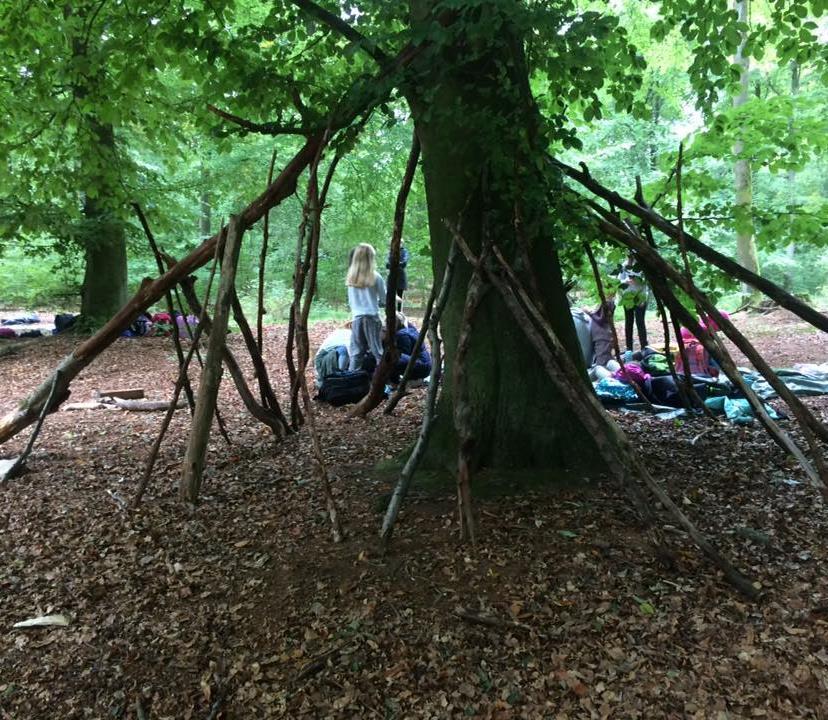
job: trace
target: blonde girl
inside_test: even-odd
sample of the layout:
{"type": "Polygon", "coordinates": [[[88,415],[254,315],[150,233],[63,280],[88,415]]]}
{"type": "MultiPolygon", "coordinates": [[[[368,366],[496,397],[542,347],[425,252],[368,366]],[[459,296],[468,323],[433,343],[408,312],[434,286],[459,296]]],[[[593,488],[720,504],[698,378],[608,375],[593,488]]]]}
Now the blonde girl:
{"type": "Polygon", "coordinates": [[[362,369],[366,357],[370,352],[378,365],[383,353],[381,337],[382,325],[380,318],[380,309],[385,306],[386,290],[385,282],[376,271],[375,260],[375,250],[370,244],[361,243],[352,251],[346,279],[349,305],[353,319],[351,340],[349,351],[350,359],[349,370],[362,369]]]}

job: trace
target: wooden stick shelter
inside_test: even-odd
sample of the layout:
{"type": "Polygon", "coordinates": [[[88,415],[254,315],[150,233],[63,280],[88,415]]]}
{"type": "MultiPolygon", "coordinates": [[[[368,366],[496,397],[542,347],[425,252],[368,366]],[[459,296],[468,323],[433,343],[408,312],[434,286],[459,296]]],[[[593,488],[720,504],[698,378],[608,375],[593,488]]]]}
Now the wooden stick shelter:
{"type": "MultiPolygon", "coordinates": [[[[255,335],[244,317],[233,279],[242,235],[270,209],[295,192],[300,174],[311,167],[304,218],[297,245],[295,288],[286,358],[291,377],[291,426],[296,430],[304,418],[311,434],[315,461],[336,542],[343,537],[305,375],[310,353],[307,325],[316,284],[322,209],[340,154],[332,160],[321,191],[317,179],[318,167],[333,131],[350,126],[358,113],[352,111],[323,130],[308,132],[305,143],[266,190],[224,228],[182,259],[142,284],[140,290],[100,331],[79,345],[15,410],[0,419],[0,444],[38,420],[31,446],[45,418],[69,395],[70,382],[128,326],[139,312],[166,296],[171,307],[171,292],[180,284],[210,341],[194,412],[193,423],[180,481],[180,496],[191,503],[197,500],[223,363],[228,369],[248,410],[281,437],[291,429],[268,378],[262,352],[261,293],[255,335]],[[219,296],[212,321],[193,292],[190,275],[218,254],[223,257],[219,296]],[[252,395],[237,361],[226,345],[226,328],[232,310],[257,373],[261,405],[252,395]]],[[[742,389],[764,426],[780,446],[797,458],[814,487],[825,493],[826,471],[820,444],[828,441],[828,429],[774,374],[759,353],[694,284],[687,259],[688,251],[747,282],[822,331],[828,330],[828,318],[767,280],[745,270],[655,212],[639,195],[636,202],[628,200],[594,181],[585,165],[580,171],[552,159],[552,166],[610,205],[609,211],[592,199],[575,196],[580,208],[609,239],[635,251],[643,263],[661,304],[697,336],[734,383],[742,389]],[[763,405],[740,377],[730,357],[714,335],[703,328],[678,299],[677,290],[689,296],[700,312],[716,321],[725,335],[748,357],[790,408],[801,426],[812,459],[768,415],[763,405]],[[680,245],[686,272],[681,272],[662,257],[648,233],[653,228],[680,245]],[[645,223],[645,238],[618,214],[619,210],[645,223]]],[[[757,586],[721,555],[652,477],[620,429],[588,391],[582,374],[556,335],[540,300],[530,267],[521,280],[513,268],[526,264],[518,241],[516,261],[509,261],[495,242],[474,254],[456,229],[449,225],[455,243],[427,326],[435,357],[421,434],[399,480],[383,522],[382,537],[387,544],[411,479],[428,441],[442,368],[439,334],[440,315],[448,297],[455,247],[475,270],[466,292],[466,302],[453,369],[455,422],[460,436],[458,463],[458,506],[462,526],[474,542],[475,526],[471,500],[473,477],[470,449],[476,441],[464,419],[463,359],[477,305],[489,287],[497,291],[537,352],[548,375],[584,427],[595,437],[598,449],[617,482],[652,529],[655,513],[645,494],[649,492],[736,588],[749,597],[757,596],[757,586]]],[[[398,199],[392,241],[392,276],[387,310],[388,336],[393,334],[394,289],[406,200],[417,165],[420,148],[415,134],[398,199]]],[[[382,77],[417,53],[407,47],[396,60],[383,59],[382,77]]],[[[354,414],[364,414],[380,403],[373,388],[368,400],[356,407],[354,414]]],[[[176,394],[186,385],[186,358],[179,352],[179,379],[176,394]]],[[[394,355],[387,351],[375,384],[378,388],[394,355]]]]}

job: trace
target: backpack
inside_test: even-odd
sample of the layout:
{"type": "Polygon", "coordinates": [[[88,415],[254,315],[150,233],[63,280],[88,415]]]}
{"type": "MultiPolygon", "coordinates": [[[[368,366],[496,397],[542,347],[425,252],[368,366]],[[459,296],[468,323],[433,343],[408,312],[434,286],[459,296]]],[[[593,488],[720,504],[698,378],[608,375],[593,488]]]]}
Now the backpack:
{"type": "Polygon", "coordinates": [[[670,374],[669,364],[666,356],[658,353],[651,353],[643,359],[641,364],[644,370],[651,374],[653,376],[661,376],[670,374]]]}
{"type": "Polygon", "coordinates": [[[57,333],[65,331],[73,326],[79,316],[69,313],[63,314],[56,314],[54,320],[55,329],[57,333]]]}
{"type": "Polygon", "coordinates": [[[358,402],[369,393],[371,378],[369,374],[363,370],[356,371],[334,371],[323,378],[317,399],[337,407],[358,402]]]}
{"type": "MultiPolygon", "coordinates": [[[[697,339],[684,343],[691,375],[699,375],[710,376],[715,374],[710,367],[710,357],[707,351],[697,339]]],[[[679,351],[676,356],[675,366],[678,374],[684,373],[684,366],[683,359],[679,351]]]]}

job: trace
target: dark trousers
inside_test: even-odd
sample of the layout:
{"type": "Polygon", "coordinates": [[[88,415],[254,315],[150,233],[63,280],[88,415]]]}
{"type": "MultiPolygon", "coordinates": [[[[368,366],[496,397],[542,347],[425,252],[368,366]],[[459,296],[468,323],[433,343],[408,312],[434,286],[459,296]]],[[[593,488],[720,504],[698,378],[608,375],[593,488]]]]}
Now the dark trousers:
{"type": "Polygon", "coordinates": [[[645,321],[645,315],[647,307],[646,303],[630,308],[624,307],[625,319],[625,328],[626,350],[633,350],[633,325],[634,321],[637,328],[640,343],[642,350],[647,344],[647,333],[645,321]]]}

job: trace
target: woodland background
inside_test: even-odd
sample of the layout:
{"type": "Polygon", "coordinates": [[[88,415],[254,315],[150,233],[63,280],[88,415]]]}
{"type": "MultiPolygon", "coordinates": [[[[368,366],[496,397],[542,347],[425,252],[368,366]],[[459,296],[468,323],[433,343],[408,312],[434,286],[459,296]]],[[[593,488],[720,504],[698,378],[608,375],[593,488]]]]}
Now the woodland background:
{"type": "MultiPolygon", "coordinates": [[[[6,42],[19,44],[3,71],[12,80],[0,84],[0,102],[11,111],[0,133],[0,302],[4,307],[78,309],[85,248],[95,241],[96,228],[83,214],[78,192],[104,186],[122,200],[140,200],[163,247],[179,258],[264,187],[271,153],[285,160],[298,148],[298,139],[249,134],[209,113],[203,101],[205,88],[230,104],[266,84],[279,85],[278,71],[259,71],[255,77],[244,76],[244,67],[220,67],[217,48],[203,47],[172,63],[168,38],[152,36],[152,9],[145,9],[128,21],[150,30],[139,38],[106,37],[97,52],[107,59],[138,50],[137,68],[122,59],[109,66],[106,89],[86,106],[40,86],[21,94],[14,74],[38,73],[50,82],[65,81],[72,68],[55,69],[44,56],[57,31],[40,26],[6,42]],[[79,118],[92,117],[118,125],[112,154],[92,146],[79,118]],[[23,66],[19,51],[32,46],[43,48],[23,66]],[[206,71],[202,55],[212,53],[215,76],[206,71]]],[[[828,219],[828,91],[823,61],[799,64],[795,45],[786,53],[768,45],[745,65],[722,68],[732,81],[742,78],[748,89],[747,101],[735,108],[739,82],[722,82],[714,96],[692,71],[706,53],[691,33],[665,27],[656,6],[625,0],[608,3],[637,49],[643,82],[629,88],[631,112],[617,110],[608,89],[596,91],[601,103],[576,99],[551,150],[566,162],[588,159],[591,172],[607,186],[631,195],[636,175],[642,178],[647,196],[657,195],[675,164],[679,142],[685,142],[684,200],[687,229],[732,257],[739,229],[753,235],[762,274],[820,306],[826,298],[828,219]],[[753,195],[748,211],[737,208],[733,172],[739,157],[749,161],[753,195]],[[737,159],[736,140],[745,144],[737,159]]],[[[314,317],[345,316],[343,280],[348,250],[359,242],[373,243],[383,261],[390,237],[394,202],[410,139],[410,120],[404,102],[383,104],[341,164],[325,216],[314,317]]],[[[270,215],[272,242],[266,270],[268,321],[285,322],[292,292],[293,252],[304,194],[301,186],[295,198],[270,215]]],[[[405,236],[413,257],[409,269],[414,303],[421,304],[431,284],[430,250],[422,178],[418,174],[409,199],[405,236]]],[[[122,225],[127,237],[130,292],[156,268],[140,226],[123,202],[109,218],[122,225]]],[[[249,232],[239,265],[238,290],[253,303],[262,232],[249,232]]],[[[232,17],[238,42],[257,41],[264,52],[272,41],[251,36],[267,5],[244,2],[232,17]]],[[[826,23],[795,3],[785,8],[786,20],[812,44],[826,41],[826,23]]],[[[702,287],[723,298],[721,307],[732,310],[741,304],[734,282],[699,265],[702,287]]],[[[565,274],[576,281],[586,303],[597,299],[589,271],[577,254],[565,259],[565,274]]],[[[298,56],[314,42],[315,22],[305,19],[285,35],[298,56]]],[[[773,28],[778,21],[773,3],[750,2],[750,22],[773,28]]],[[[544,73],[532,76],[533,89],[542,110],[562,101],[545,92],[544,73]]],[[[359,53],[348,47],[343,57],[330,60],[332,74],[359,61],[359,53]]],[[[738,24],[725,31],[728,41],[738,40],[738,24]]],[[[303,90],[313,100],[313,78],[304,80],[303,90]]],[[[582,13],[603,4],[582,3],[582,13]]],[[[604,257],[606,270],[620,258],[604,257]]]]}

